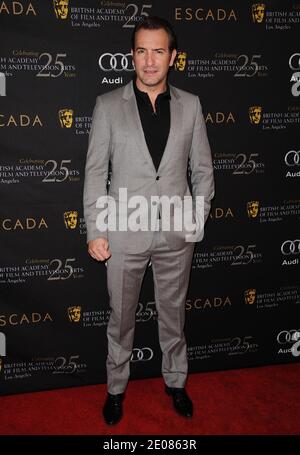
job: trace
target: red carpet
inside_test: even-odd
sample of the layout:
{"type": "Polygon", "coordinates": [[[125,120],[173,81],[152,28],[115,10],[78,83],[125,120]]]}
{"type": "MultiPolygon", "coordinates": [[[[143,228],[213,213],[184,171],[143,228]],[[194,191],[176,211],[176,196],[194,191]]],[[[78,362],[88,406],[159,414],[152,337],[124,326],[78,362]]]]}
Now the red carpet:
{"type": "Polygon", "coordinates": [[[194,402],[195,412],[194,418],[189,420],[176,415],[171,406],[170,398],[164,393],[162,379],[154,379],[130,381],[124,404],[124,417],[117,426],[108,427],[103,423],[101,409],[106,393],[106,385],[89,386],[0,397],[0,435],[7,435],[129,435],[176,434],[191,435],[295,435],[300,433],[300,364],[283,365],[196,374],[190,374],[187,389],[194,402]]]}

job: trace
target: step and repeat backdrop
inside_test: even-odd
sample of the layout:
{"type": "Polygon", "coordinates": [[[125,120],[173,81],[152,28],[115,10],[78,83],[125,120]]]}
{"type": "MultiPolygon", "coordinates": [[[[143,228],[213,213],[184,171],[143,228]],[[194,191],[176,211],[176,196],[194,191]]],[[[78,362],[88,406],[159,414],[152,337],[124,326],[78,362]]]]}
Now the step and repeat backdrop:
{"type": "MultiPolygon", "coordinates": [[[[0,242],[0,394],[8,394],[106,382],[105,362],[107,353],[106,329],[110,311],[106,282],[106,266],[88,257],[82,202],[85,161],[92,113],[97,96],[127,83],[134,73],[130,51],[130,38],[134,26],[146,16],[155,15],[167,18],[174,27],[179,39],[178,59],[170,75],[170,83],[200,96],[212,150],[216,184],[216,192],[204,240],[196,245],[186,306],[186,331],[190,372],[197,372],[299,361],[300,297],[299,267],[300,253],[299,215],[300,211],[300,43],[300,1],[180,0],[5,0],[0,2],[0,242]]],[[[157,313],[154,300],[151,264],[149,264],[137,308],[135,342],[131,362],[131,378],[159,377],[161,360],[157,331],[157,313]]]]}

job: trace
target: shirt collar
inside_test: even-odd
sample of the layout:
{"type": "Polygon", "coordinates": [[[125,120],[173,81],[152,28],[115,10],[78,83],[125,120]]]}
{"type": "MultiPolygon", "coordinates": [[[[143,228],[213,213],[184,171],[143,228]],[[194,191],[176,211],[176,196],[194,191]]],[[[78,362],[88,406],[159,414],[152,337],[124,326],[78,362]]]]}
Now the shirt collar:
{"type": "MultiPolygon", "coordinates": [[[[146,101],[150,100],[149,99],[149,95],[147,93],[140,90],[138,88],[136,84],[136,76],[134,76],[133,79],[133,85],[134,91],[136,96],[138,96],[146,101]]],[[[159,100],[164,99],[164,98],[169,100],[171,99],[170,88],[167,82],[167,87],[165,92],[160,93],[157,97],[157,101],[159,98],[159,100]]]]}

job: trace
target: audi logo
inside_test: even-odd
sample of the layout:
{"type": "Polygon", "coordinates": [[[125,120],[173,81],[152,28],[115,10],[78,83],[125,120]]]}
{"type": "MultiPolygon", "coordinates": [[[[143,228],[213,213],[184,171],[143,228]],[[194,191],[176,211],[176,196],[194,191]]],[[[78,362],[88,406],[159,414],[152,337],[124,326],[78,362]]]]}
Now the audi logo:
{"type": "Polygon", "coordinates": [[[120,53],[110,54],[112,53],[103,53],[99,58],[99,66],[101,70],[106,72],[113,71],[119,72],[124,71],[134,71],[134,68],[131,53],[124,54],[120,53]]]}
{"type": "Polygon", "coordinates": [[[277,336],[277,340],[279,344],[284,344],[293,342],[298,339],[298,334],[300,331],[300,329],[297,330],[293,329],[288,331],[287,330],[281,331],[277,336]]]}
{"type": "Polygon", "coordinates": [[[299,70],[300,68],[300,53],[296,53],[292,54],[289,60],[289,65],[292,70],[299,70]],[[298,58],[298,60],[296,59],[296,64],[295,62],[295,57],[299,57],[298,58]],[[295,63],[296,65],[297,66],[293,66],[295,63]]]}
{"type": "Polygon", "coordinates": [[[287,166],[291,166],[300,165],[300,151],[296,151],[292,150],[285,155],[285,162],[287,166]]]}
{"type": "Polygon", "coordinates": [[[286,240],[281,246],[281,251],[283,255],[292,255],[290,254],[296,255],[300,253],[300,239],[295,239],[297,240],[286,240]]]}
{"type": "Polygon", "coordinates": [[[131,362],[144,361],[150,361],[153,357],[153,351],[152,349],[148,347],[143,347],[145,348],[134,348],[133,351],[132,349],[131,362]]]}

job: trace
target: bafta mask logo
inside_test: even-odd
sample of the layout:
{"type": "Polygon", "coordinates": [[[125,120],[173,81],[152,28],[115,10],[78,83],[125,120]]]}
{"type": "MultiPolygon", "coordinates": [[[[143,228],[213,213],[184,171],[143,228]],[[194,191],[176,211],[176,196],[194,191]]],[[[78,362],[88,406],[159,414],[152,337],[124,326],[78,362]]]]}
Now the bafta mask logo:
{"type": "Polygon", "coordinates": [[[71,128],[73,123],[73,117],[74,111],[71,109],[63,109],[59,110],[59,117],[60,123],[62,128],[71,128]]]}
{"type": "Polygon", "coordinates": [[[69,0],[53,0],[53,4],[55,13],[56,14],[56,18],[59,19],[63,20],[67,18],[68,14],[68,6],[69,0]]]}
{"type": "Polygon", "coordinates": [[[252,288],[253,289],[249,289],[245,290],[244,294],[245,302],[246,304],[250,304],[251,305],[255,303],[256,297],[256,289],[252,288]]]}
{"type": "Polygon", "coordinates": [[[252,5],[252,18],[254,23],[262,23],[264,18],[265,12],[265,4],[261,3],[257,3],[252,5]]]}
{"type": "Polygon", "coordinates": [[[256,125],[260,123],[262,114],[262,107],[260,106],[251,106],[249,109],[249,113],[250,121],[252,124],[256,124],[256,125]]]}
{"type": "Polygon", "coordinates": [[[74,306],[68,308],[68,315],[70,322],[78,323],[80,321],[81,315],[81,306],[74,306]]]}
{"type": "Polygon", "coordinates": [[[76,211],[66,211],[68,212],[64,212],[64,219],[65,225],[67,229],[75,229],[77,225],[78,219],[78,212],[76,211]]]}
{"type": "Polygon", "coordinates": [[[251,201],[247,203],[247,209],[248,217],[251,218],[256,218],[258,214],[259,210],[259,201],[251,201]]]}
{"type": "Polygon", "coordinates": [[[178,51],[177,57],[175,61],[174,68],[179,71],[184,71],[186,64],[187,53],[185,52],[180,51],[179,53],[178,51]]]}

